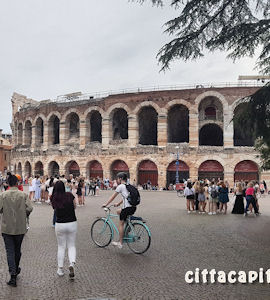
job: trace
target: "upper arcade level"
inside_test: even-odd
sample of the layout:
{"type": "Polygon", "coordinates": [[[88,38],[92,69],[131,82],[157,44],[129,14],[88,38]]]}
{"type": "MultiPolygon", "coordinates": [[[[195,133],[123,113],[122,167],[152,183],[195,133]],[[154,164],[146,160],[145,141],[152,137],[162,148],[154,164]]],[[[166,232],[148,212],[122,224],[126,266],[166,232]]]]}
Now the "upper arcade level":
{"type": "Polygon", "coordinates": [[[244,104],[239,104],[241,99],[255,92],[259,87],[216,87],[207,88],[200,86],[194,89],[141,92],[112,95],[102,98],[88,97],[76,92],[67,97],[63,96],[56,101],[47,100],[38,102],[15,93],[12,98],[13,110],[12,132],[14,137],[13,142],[15,149],[35,151],[36,150],[63,149],[112,148],[119,146],[134,148],[151,146],[167,148],[176,145],[190,148],[217,147],[221,149],[229,149],[240,146],[247,147],[253,146],[254,142],[252,134],[248,129],[237,128],[232,120],[234,115],[241,112],[244,104]]]}

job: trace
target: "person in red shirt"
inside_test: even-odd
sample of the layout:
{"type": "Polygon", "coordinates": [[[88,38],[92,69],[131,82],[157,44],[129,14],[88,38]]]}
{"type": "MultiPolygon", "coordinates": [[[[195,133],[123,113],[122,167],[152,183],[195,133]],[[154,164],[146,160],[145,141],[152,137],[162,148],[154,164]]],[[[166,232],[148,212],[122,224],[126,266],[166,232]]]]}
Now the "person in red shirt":
{"type": "Polygon", "coordinates": [[[255,191],[254,186],[252,182],[249,182],[246,191],[246,201],[245,216],[247,216],[247,212],[250,204],[252,204],[255,212],[256,216],[259,215],[259,214],[255,199],[255,191]]]}

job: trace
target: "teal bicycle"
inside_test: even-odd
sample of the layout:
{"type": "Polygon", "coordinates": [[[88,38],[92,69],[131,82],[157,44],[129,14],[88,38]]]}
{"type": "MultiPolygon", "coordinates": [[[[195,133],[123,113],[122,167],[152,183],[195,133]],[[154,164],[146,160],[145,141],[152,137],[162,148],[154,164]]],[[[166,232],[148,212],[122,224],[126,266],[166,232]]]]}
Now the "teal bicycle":
{"type": "MultiPolygon", "coordinates": [[[[137,254],[141,254],[146,252],[149,248],[151,243],[151,234],[149,229],[142,218],[133,216],[128,216],[125,227],[124,231],[124,235],[123,242],[127,244],[131,251],[137,254]]],[[[108,246],[114,238],[115,231],[119,235],[118,229],[114,223],[112,219],[120,217],[116,214],[112,214],[110,209],[113,205],[103,208],[106,213],[106,217],[98,217],[93,223],[91,227],[91,237],[93,241],[97,246],[102,248],[108,246]]]]}

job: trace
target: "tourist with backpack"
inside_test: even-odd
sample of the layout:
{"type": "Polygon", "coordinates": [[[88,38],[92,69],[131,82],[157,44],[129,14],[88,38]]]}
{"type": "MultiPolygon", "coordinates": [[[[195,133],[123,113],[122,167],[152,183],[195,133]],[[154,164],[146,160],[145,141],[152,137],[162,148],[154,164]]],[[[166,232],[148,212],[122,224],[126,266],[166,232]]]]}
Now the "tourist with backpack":
{"type": "Polygon", "coordinates": [[[119,242],[112,241],[112,245],[117,246],[120,250],[123,246],[124,226],[125,222],[128,216],[132,215],[136,212],[136,207],[140,202],[140,195],[137,188],[127,183],[127,174],[123,172],[117,173],[117,183],[118,185],[114,193],[106,203],[101,207],[107,207],[120,193],[123,199],[114,205],[116,208],[122,204],[122,209],[117,210],[117,214],[118,214],[120,219],[119,222],[119,242]]]}
{"type": "Polygon", "coordinates": [[[209,189],[209,215],[216,215],[217,211],[217,204],[219,200],[218,197],[218,187],[215,183],[214,181],[210,184],[209,189]]]}

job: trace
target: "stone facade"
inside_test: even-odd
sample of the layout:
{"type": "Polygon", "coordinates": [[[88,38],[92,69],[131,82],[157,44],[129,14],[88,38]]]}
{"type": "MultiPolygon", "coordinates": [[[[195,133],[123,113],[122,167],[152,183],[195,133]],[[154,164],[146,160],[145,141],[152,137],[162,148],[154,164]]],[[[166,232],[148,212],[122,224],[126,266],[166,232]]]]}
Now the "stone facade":
{"type": "Polygon", "coordinates": [[[117,171],[122,170],[129,171],[131,182],[135,181],[141,183],[148,178],[163,187],[176,180],[174,176],[176,168],[175,163],[178,151],[180,163],[179,170],[180,178],[188,176],[193,179],[203,176],[223,177],[232,184],[238,169],[248,178],[256,173],[252,168],[252,163],[257,169],[258,177],[270,181],[270,172],[260,174],[257,154],[251,146],[234,146],[235,133],[232,118],[240,99],[256,91],[258,88],[234,87],[225,88],[200,88],[184,90],[143,92],[114,95],[96,99],[91,97],[87,99],[80,95],[79,99],[67,99],[60,102],[47,100],[38,102],[15,93],[12,98],[13,112],[12,128],[14,137],[13,141],[12,164],[16,172],[29,176],[37,173],[45,175],[79,173],[84,176],[94,176],[95,174],[112,179],[117,171]],[[189,168],[183,173],[181,169],[182,162],[189,168]],[[241,162],[247,165],[247,169],[243,168],[241,162]]]}
{"type": "Polygon", "coordinates": [[[2,134],[2,129],[0,129],[0,171],[2,175],[5,175],[7,171],[12,169],[11,166],[11,153],[12,143],[12,139],[11,135],[7,134],[2,134]]]}

